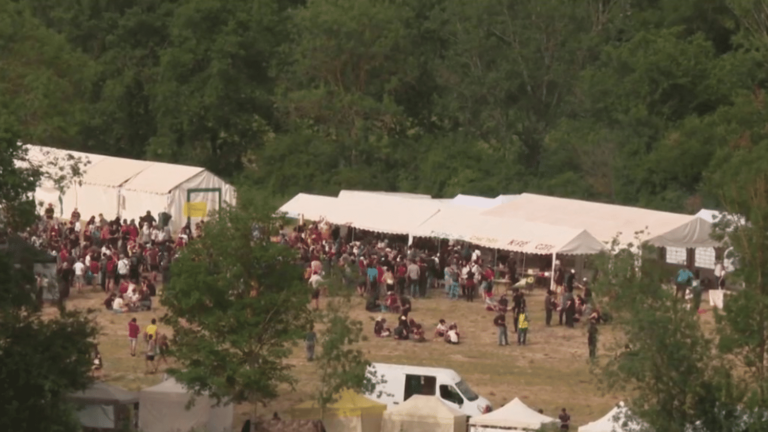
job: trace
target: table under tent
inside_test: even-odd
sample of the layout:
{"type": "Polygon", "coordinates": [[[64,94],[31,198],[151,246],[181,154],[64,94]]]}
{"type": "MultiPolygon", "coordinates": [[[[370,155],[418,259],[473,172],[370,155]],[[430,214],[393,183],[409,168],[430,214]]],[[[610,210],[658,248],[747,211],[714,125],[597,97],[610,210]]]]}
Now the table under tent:
{"type": "Polygon", "coordinates": [[[518,398],[516,398],[502,407],[489,413],[469,419],[469,432],[498,432],[535,431],[548,424],[555,424],[557,420],[542,414],[530,408],[518,398]]]}
{"type": "Polygon", "coordinates": [[[399,432],[403,431],[414,432],[466,432],[467,416],[459,410],[449,406],[435,396],[414,395],[400,405],[385,411],[382,422],[381,432],[399,432]]]}
{"type": "Polygon", "coordinates": [[[96,382],[86,390],[68,395],[67,399],[77,407],[77,414],[84,431],[98,431],[127,430],[133,425],[131,414],[135,404],[139,401],[138,393],[130,392],[118,387],[102,382],[96,382]]]}
{"type": "Polygon", "coordinates": [[[386,405],[372,400],[351,390],[344,390],[338,396],[336,402],[326,405],[325,411],[321,409],[316,401],[308,401],[292,407],[287,413],[292,420],[321,420],[327,432],[380,432],[383,413],[388,409],[386,405]]]}

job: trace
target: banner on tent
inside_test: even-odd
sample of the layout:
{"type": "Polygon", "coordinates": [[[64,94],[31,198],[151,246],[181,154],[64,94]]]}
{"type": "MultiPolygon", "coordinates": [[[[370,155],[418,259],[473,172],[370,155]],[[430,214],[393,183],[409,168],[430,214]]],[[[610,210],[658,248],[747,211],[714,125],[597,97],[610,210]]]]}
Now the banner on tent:
{"type": "Polygon", "coordinates": [[[202,218],[206,217],[207,213],[207,202],[186,202],[184,206],[183,212],[185,217],[191,217],[202,218]]]}

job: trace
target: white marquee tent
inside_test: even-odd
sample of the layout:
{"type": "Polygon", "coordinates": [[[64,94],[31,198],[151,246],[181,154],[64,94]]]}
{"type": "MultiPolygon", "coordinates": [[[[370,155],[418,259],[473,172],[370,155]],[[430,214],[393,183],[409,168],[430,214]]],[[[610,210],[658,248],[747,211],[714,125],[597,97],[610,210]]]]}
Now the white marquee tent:
{"type": "Polygon", "coordinates": [[[616,406],[610,412],[600,419],[578,428],[578,432],[636,432],[647,431],[648,427],[645,423],[633,416],[625,406],[622,401],[616,406]]]}
{"type": "Polygon", "coordinates": [[[382,195],[374,193],[356,193],[354,194],[340,195],[337,201],[336,215],[328,217],[330,222],[342,225],[347,225],[360,229],[389,234],[408,234],[419,225],[439,211],[446,204],[430,199],[413,198],[394,195],[382,195]]]}
{"type": "Polygon", "coordinates": [[[329,220],[338,219],[338,198],[332,197],[300,193],[279,208],[278,212],[285,213],[286,217],[298,219],[303,216],[306,220],[318,221],[322,219],[329,220]]]}
{"type": "Polygon", "coordinates": [[[522,194],[519,198],[486,211],[483,216],[504,217],[578,229],[585,229],[602,242],[611,242],[617,235],[621,244],[636,243],[636,232],[645,231],[640,239],[656,246],[669,246],[693,248],[698,247],[713,247],[719,244],[710,238],[712,224],[698,217],[657,211],[652,210],[530,194],[522,194]]]}
{"type": "Polygon", "coordinates": [[[513,200],[520,196],[518,195],[500,195],[495,198],[489,198],[477,196],[459,194],[449,202],[453,205],[482,209],[489,209],[513,200]]]}
{"type": "Polygon", "coordinates": [[[546,416],[535,411],[526,405],[519,399],[516,398],[515,399],[499,409],[483,415],[471,418],[469,422],[469,432],[493,432],[501,430],[508,431],[527,431],[537,430],[543,426],[543,425],[556,422],[556,419],[546,416]]]}
{"type": "Polygon", "coordinates": [[[158,385],[144,389],[139,394],[139,429],[143,432],[231,432],[233,420],[233,404],[215,406],[215,401],[206,396],[195,397],[182,385],[170,377],[158,385]],[[186,406],[192,397],[196,398],[194,404],[188,411],[186,406]]]}
{"type": "Polygon", "coordinates": [[[385,410],[382,422],[381,432],[466,432],[467,416],[460,411],[447,405],[435,396],[414,395],[402,404],[392,409],[385,410]]]}
{"type": "Polygon", "coordinates": [[[548,225],[522,220],[482,216],[479,209],[459,207],[450,207],[441,210],[429,219],[410,232],[415,237],[433,237],[464,241],[486,247],[535,254],[595,254],[607,249],[605,245],[585,230],[574,229],[548,225]]]}
{"type": "Polygon", "coordinates": [[[51,181],[42,182],[35,193],[35,200],[53,204],[60,216],[67,217],[76,207],[84,219],[100,214],[109,219],[118,215],[128,219],[142,217],[149,209],[156,217],[161,211],[172,215],[171,226],[175,232],[190,218],[193,222],[205,216],[209,211],[218,209],[226,203],[235,204],[236,192],[233,187],[203,168],[64,151],[37,146],[27,145],[30,160],[42,162],[54,155],[64,160],[70,155],[84,162],[82,176],[76,184],[69,184],[62,195],[51,181]]]}
{"type": "Polygon", "coordinates": [[[124,422],[129,422],[130,406],[139,401],[138,393],[130,392],[118,387],[102,382],[95,382],[86,390],[68,395],[67,399],[74,403],[77,408],[77,415],[82,426],[86,428],[96,428],[102,430],[116,430],[121,428],[124,422]]]}

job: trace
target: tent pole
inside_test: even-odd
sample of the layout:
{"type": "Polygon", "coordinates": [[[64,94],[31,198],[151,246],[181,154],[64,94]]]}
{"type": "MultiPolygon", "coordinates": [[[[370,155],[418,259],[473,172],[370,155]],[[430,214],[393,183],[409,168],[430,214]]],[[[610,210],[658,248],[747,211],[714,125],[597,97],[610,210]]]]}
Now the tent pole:
{"type": "Polygon", "coordinates": [[[494,272],[497,266],[498,260],[498,249],[494,249],[495,253],[494,254],[494,272]]]}
{"type": "Polygon", "coordinates": [[[555,273],[556,253],[552,253],[552,258],[551,278],[550,290],[554,291],[555,287],[554,277],[555,273]]]}

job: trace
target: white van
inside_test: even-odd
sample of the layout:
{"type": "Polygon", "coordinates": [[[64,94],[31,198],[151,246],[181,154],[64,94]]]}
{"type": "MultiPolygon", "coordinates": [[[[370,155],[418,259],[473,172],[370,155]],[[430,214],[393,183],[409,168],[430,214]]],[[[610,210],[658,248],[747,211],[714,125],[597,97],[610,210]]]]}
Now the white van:
{"type": "Polygon", "coordinates": [[[415,394],[437,396],[450,406],[460,410],[468,416],[477,416],[493,408],[488,400],[476,394],[469,386],[455,371],[448,369],[377,363],[373,363],[369,368],[368,372],[378,384],[373,392],[365,395],[369,398],[385,404],[391,407],[398,405],[408,399],[415,394]]]}

